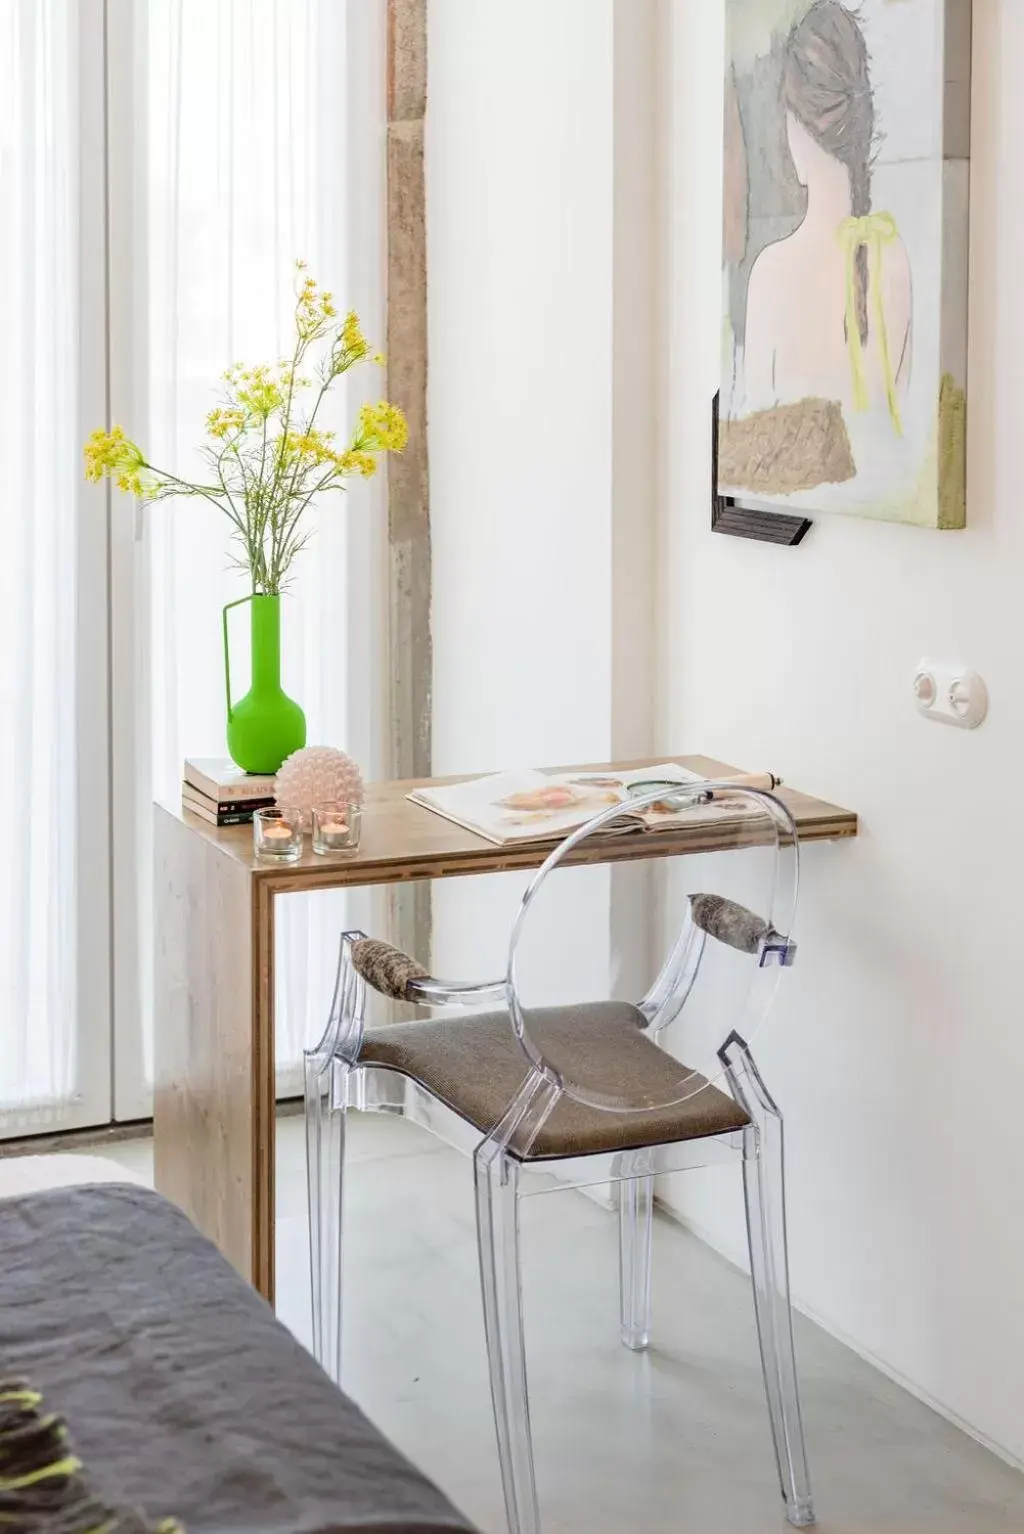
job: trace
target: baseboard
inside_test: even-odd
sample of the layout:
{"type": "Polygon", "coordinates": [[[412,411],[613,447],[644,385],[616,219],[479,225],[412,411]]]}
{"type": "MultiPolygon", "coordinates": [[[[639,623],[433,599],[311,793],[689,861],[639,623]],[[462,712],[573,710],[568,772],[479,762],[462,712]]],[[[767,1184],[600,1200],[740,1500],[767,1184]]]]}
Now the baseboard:
{"type": "MultiPolygon", "coordinates": [[[[128,1140],[152,1138],[153,1120],[149,1118],[70,1130],[8,1138],[0,1141],[0,1158],[63,1152],[100,1147],[128,1140]]],[[[284,1118],[301,1115],[305,1110],[302,1095],[289,1095],[278,1098],[276,1106],[277,1117],[284,1118]]]]}
{"type": "MultiPolygon", "coordinates": [[[[793,1308],[884,1376],[991,1453],[1016,1470],[1024,1472],[1024,1460],[1005,1446],[987,1436],[946,1405],[881,1359],[794,1292],[792,1296],[793,1308]]],[[[656,1207],[669,1219],[696,1237],[744,1274],[750,1274],[745,1250],[740,1252],[723,1248],[702,1225],[683,1215],[660,1196],[655,1196],[656,1207]]]]}
{"type": "Polygon", "coordinates": [[[152,1134],[152,1119],[145,1119],[64,1131],[9,1138],[0,1142],[0,1158],[66,1152],[104,1146],[128,1140],[149,1138],[152,1134]]]}

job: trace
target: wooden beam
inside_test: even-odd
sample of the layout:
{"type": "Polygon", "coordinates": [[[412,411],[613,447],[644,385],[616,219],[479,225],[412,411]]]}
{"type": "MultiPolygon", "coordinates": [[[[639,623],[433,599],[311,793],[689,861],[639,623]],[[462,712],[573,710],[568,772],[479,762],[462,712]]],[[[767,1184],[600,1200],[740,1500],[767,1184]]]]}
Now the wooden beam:
{"type": "MultiPolygon", "coordinates": [[[[388,395],[408,416],[410,435],[406,452],[389,460],[389,616],[391,767],[396,778],[428,777],[432,769],[432,581],[427,424],[428,341],[424,126],[427,98],[427,0],[387,0],[387,323],[388,395]]],[[[430,886],[422,885],[396,894],[392,914],[395,940],[430,964],[430,886]]]]}
{"type": "Polygon", "coordinates": [[[389,122],[421,120],[425,117],[427,96],[427,0],[388,0],[388,73],[387,96],[389,122]]]}

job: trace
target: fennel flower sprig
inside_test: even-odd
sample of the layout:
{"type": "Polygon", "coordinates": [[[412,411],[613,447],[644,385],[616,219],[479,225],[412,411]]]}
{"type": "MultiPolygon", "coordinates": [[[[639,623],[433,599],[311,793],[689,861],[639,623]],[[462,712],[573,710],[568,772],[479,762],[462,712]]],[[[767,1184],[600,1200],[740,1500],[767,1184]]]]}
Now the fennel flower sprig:
{"type": "Polygon", "coordinates": [[[250,367],[234,364],[223,373],[221,400],[209,411],[201,455],[208,472],[204,482],[187,481],[153,464],[119,426],[91,433],[85,447],[85,477],[95,482],[107,477],[122,491],[153,502],[180,497],[205,498],[229,518],[237,563],[249,572],[254,594],[278,594],[284,587],[292,562],[311,535],[303,516],[316,499],[333,490],[343,491],[352,476],[368,478],[376,473],[383,453],[403,451],[409,435],[403,411],[386,400],[362,406],[350,439],[338,444],[335,433],[316,425],[322,405],[338,379],[361,362],[383,365],[384,357],[373,350],[354,311],[339,317],[332,294],[320,288],[301,261],[296,262],[294,344],[291,357],[250,367]]]}

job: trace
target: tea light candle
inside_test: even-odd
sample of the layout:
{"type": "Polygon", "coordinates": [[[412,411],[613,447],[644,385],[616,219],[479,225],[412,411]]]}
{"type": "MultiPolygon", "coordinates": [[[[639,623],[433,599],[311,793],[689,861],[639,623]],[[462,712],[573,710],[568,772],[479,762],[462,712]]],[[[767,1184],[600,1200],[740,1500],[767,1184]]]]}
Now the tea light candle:
{"type": "Polygon", "coordinates": [[[280,809],[264,809],[255,812],[253,822],[254,851],[258,856],[279,861],[298,861],[302,852],[302,834],[301,825],[295,817],[280,809]]]}
{"type": "Polygon", "coordinates": [[[312,843],[314,852],[323,856],[331,853],[350,852],[358,848],[360,835],[361,807],[353,803],[333,803],[315,807],[312,812],[312,843]]]}

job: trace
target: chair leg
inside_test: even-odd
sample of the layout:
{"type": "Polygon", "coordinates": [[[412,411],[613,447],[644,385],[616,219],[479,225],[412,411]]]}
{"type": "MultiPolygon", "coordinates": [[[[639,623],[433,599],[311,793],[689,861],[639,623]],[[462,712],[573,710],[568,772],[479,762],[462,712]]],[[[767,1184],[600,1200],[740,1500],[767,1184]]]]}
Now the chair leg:
{"type": "Polygon", "coordinates": [[[783,1119],[766,1093],[755,1123],[744,1132],[744,1185],[751,1267],[758,1332],[768,1407],[782,1493],[789,1523],[801,1528],[815,1523],[799,1398],[791,1314],[785,1208],[783,1119]]]}
{"type": "Polygon", "coordinates": [[[653,1176],[630,1177],[619,1184],[620,1294],[621,1339],[624,1346],[633,1351],[643,1351],[649,1346],[651,1309],[651,1263],[653,1219],[653,1176]]]}
{"type": "Polygon", "coordinates": [[[341,1363],[342,1280],[341,1261],[345,1124],[345,1079],[349,1068],[340,1061],[324,1063],[307,1055],[305,1078],[307,1179],[310,1265],[314,1357],[335,1382],[340,1383],[341,1363]]]}
{"type": "Polygon", "coordinates": [[[540,1525],[535,1479],[527,1385],[519,1249],[518,1166],[503,1156],[491,1142],[484,1142],[474,1160],[478,1239],[485,1329],[493,1406],[509,1534],[539,1534],[540,1525]]]}

